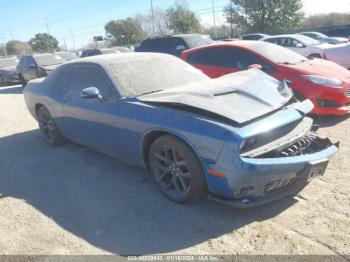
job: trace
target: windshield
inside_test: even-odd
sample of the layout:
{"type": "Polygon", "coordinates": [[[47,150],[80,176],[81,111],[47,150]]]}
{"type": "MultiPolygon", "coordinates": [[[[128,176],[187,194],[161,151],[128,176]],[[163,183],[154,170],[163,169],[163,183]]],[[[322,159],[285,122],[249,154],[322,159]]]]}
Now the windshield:
{"type": "Polygon", "coordinates": [[[66,62],[66,60],[60,56],[56,54],[41,54],[43,55],[38,55],[34,56],[35,59],[39,66],[46,66],[62,64],[62,63],[66,62]]]}
{"type": "Polygon", "coordinates": [[[177,87],[195,82],[210,79],[200,71],[183,61],[175,57],[168,55],[148,55],[146,56],[136,56],[132,59],[113,61],[107,68],[111,77],[125,96],[138,96],[144,94],[177,87]]]}
{"type": "Polygon", "coordinates": [[[183,38],[186,43],[190,49],[193,48],[202,46],[213,43],[214,42],[209,36],[201,35],[197,35],[195,36],[187,36],[183,38]]]}
{"type": "Polygon", "coordinates": [[[18,62],[18,59],[16,58],[7,58],[5,59],[0,59],[0,68],[5,67],[10,67],[17,66],[18,62]]]}
{"type": "Polygon", "coordinates": [[[263,42],[259,42],[249,45],[250,48],[257,53],[267,58],[275,63],[282,64],[296,64],[308,60],[307,58],[295,52],[281,46],[269,43],[263,42]]]}

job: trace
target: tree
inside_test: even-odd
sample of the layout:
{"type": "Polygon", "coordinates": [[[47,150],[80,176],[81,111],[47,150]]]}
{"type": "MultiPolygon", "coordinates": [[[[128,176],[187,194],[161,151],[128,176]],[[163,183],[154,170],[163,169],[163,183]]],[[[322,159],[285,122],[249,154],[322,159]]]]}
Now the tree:
{"type": "Polygon", "coordinates": [[[209,28],[205,28],[203,32],[204,33],[210,35],[213,39],[217,34],[217,38],[220,39],[230,38],[231,36],[231,28],[226,25],[219,25],[221,26],[217,26],[216,28],[213,26],[209,28]]]}
{"type": "Polygon", "coordinates": [[[142,29],[140,24],[138,20],[131,18],[120,20],[113,20],[107,23],[105,26],[106,35],[109,40],[111,40],[113,45],[126,45],[138,43],[142,41],[146,36],[146,32],[142,29]]]}
{"type": "Polygon", "coordinates": [[[304,15],[301,8],[303,7],[302,0],[230,0],[230,4],[224,8],[224,11],[227,22],[231,24],[235,24],[242,28],[247,32],[271,33],[275,33],[300,26],[304,15]]]}
{"type": "Polygon", "coordinates": [[[6,43],[6,50],[8,55],[20,55],[26,53],[30,53],[32,50],[29,44],[28,43],[17,40],[11,40],[6,43]]]}
{"type": "Polygon", "coordinates": [[[342,25],[349,24],[350,22],[350,14],[346,13],[330,13],[328,14],[320,14],[309,16],[304,20],[304,27],[307,28],[315,28],[328,27],[342,25]]]}
{"type": "Polygon", "coordinates": [[[201,32],[203,28],[202,27],[199,20],[195,14],[195,13],[189,10],[185,1],[179,1],[179,0],[175,2],[175,5],[167,9],[166,15],[167,19],[168,28],[176,33],[197,33],[201,32]]]}
{"type": "Polygon", "coordinates": [[[7,55],[6,51],[4,47],[0,46],[0,56],[4,56],[7,55]]]}
{"type": "Polygon", "coordinates": [[[59,43],[55,37],[46,33],[38,33],[40,34],[36,34],[34,38],[30,39],[30,41],[28,42],[32,49],[37,52],[42,52],[53,51],[57,49],[58,49],[58,45],[59,43]]]}
{"type": "Polygon", "coordinates": [[[143,30],[147,32],[148,35],[153,35],[153,23],[154,25],[154,32],[155,36],[162,36],[167,35],[172,33],[172,30],[169,30],[167,26],[168,24],[166,13],[167,12],[162,9],[158,8],[155,8],[153,12],[153,22],[152,19],[152,13],[150,12],[149,14],[145,15],[140,14],[135,17],[136,20],[138,20],[143,30]]]}

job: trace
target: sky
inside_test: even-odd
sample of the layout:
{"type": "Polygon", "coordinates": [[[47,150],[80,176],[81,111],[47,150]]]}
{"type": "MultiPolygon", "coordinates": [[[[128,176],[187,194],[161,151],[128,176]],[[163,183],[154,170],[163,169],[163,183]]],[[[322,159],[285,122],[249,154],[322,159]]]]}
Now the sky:
{"type": "MultiPolygon", "coordinates": [[[[62,46],[66,43],[68,48],[77,47],[87,44],[93,35],[104,35],[104,26],[109,20],[116,19],[122,19],[128,17],[132,17],[138,14],[145,14],[149,12],[151,0],[61,0],[57,1],[47,0],[0,0],[0,43],[15,39],[27,41],[36,33],[43,32],[48,32],[56,37],[62,46]]],[[[350,0],[333,0],[331,4],[326,0],[304,0],[304,11],[307,15],[320,13],[339,12],[350,12],[350,0]]],[[[196,13],[204,26],[208,26],[213,25],[212,0],[187,0],[189,8],[196,13]]],[[[222,9],[230,0],[213,0],[217,25],[224,23],[224,19],[222,15],[222,9]]],[[[173,4],[175,0],[153,0],[154,7],[165,9],[173,4]]]]}

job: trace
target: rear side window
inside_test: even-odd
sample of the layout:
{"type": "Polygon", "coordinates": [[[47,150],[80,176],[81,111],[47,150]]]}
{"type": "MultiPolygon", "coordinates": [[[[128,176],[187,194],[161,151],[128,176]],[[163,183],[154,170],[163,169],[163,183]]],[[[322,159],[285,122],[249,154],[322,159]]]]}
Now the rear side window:
{"type": "Polygon", "coordinates": [[[279,38],[271,38],[273,39],[269,39],[263,40],[266,42],[273,43],[274,44],[278,44],[279,38]]]}
{"type": "Polygon", "coordinates": [[[248,69],[249,66],[253,64],[259,64],[263,66],[266,64],[261,58],[245,50],[238,48],[224,48],[226,47],[220,49],[220,62],[222,67],[235,68],[244,69],[248,69]]]}
{"type": "Polygon", "coordinates": [[[207,65],[212,66],[220,66],[218,51],[218,48],[207,48],[205,49],[199,50],[195,52],[190,54],[187,58],[187,62],[188,62],[191,64],[207,65]]]}

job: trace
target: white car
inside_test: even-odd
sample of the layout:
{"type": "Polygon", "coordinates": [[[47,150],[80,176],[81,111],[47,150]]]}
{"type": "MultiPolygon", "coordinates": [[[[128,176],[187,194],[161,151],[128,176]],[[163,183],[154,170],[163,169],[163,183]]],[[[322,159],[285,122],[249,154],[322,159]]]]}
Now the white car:
{"type": "Polygon", "coordinates": [[[337,63],[350,70],[350,44],[348,43],[346,44],[340,44],[336,45],[328,46],[324,48],[324,59],[326,59],[337,63]]]}
{"type": "Polygon", "coordinates": [[[324,34],[317,32],[302,32],[297,34],[307,36],[316,40],[322,43],[337,44],[346,43],[350,40],[348,38],[340,37],[330,37],[324,34]]]}
{"type": "Polygon", "coordinates": [[[266,37],[259,41],[263,41],[273,43],[285,47],[298,53],[306,57],[311,58],[322,58],[323,56],[323,49],[316,45],[320,45],[320,42],[309,37],[301,35],[287,34],[289,35],[281,35],[266,37]]]}

